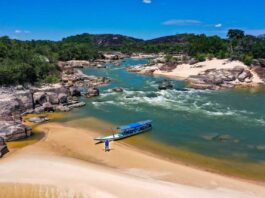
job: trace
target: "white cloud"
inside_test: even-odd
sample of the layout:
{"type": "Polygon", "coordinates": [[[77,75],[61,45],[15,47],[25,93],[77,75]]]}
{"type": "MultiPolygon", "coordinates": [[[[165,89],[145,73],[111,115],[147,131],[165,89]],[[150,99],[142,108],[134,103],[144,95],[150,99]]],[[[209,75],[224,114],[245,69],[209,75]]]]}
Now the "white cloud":
{"type": "Polygon", "coordinates": [[[23,30],[17,29],[16,31],[15,29],[15,34],[29,34],[32,33],[28,30],[23,30]]]}
{"type": "Polygon", "coordinates": [[[22,33],[22,31],[20,30],[15,30],[15,33],[18,34],[22,33]]]}
{"type": "Polygon", "coordinates": [[[169,20],[162,23],[164,25],[177,25],[181,26],[186,25],[196,25],[201,24],[201,21],[197,20],[186,19],[182,20],[184,19],[172,19],[174,20],[169,20]]]}
{"type": "Polygon", "coordinates": [[[222,27],[223,26],[220,22],[219,24],[216,24],[215,27],[218,28],[222,27]]]}
{"type": "Polygon", "coordinates": [[[147,4],[151,4],[152,2],[152,0],[143,0],[143,3],[147,4]]]}

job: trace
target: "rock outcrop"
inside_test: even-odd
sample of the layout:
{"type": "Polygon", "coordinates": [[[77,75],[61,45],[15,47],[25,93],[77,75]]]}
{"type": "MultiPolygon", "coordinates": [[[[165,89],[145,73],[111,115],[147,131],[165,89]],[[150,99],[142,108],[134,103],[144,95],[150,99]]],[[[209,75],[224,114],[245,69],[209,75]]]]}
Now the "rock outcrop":
{"type": "Polygon", "coordinates": [[[105,85],[109,83],[110,81],[110,80],[104,77],[102,77],[90,76],[86,75],[79,70],[74,69],[70,75],[68,72],[64,71],[62,73],[62,79],[63,83],[70,85],[68,86],[85,87],[95,87],[105,85]]]}
{"type": "MultiPolygon", "coordinates": [[[[52,112],[56,111],[65,112],[69,111],[74,108],[78,108],[87,105],[83,102],[79,102],[78,98],[82,95],[89,97],[99,96],[99,90],[95,87],[109,83],[109,79],[104,77],[88,76],[82,73],[78,68],[87,67],[91,66],[91,61],[69,61],[67,62],[59,62],[58,65],[60,68],[62,73],[61,77],[63,81],[61,83],[39,87],[30,87],[26,89],[21,86],[5,88],[0,88],[0,138],[2,137],[6,141],[11,141],[28,137],[31,133],[31,128],[22,124],[22,117],[20,116],[30,113],[34,113],[38,114],[46,112],[52,112]],[[81,93],[81,89],[89,91],[81,93]]],[[[46,119],[38,118],[32,118],[31,122],[40,122],[46,119]]]]}
{"type": "Polygon", "coordinates": [[[59,66],[61,70],[66,70],[70,68],[78,68],[89,67],[91,63],[90,61],[82,60],[73,60],[64,62],[62,61],[58,62],[58,66],[59,66]]]}
{"type": "Polygon", "coordinates": [[[254,66],[256,67],[253,67],[253,69],[261,79],[265,82],[265,67],[258,66],[254,66]]]}
{"type": "Polygon", "coordinates": [[[88,91],[84,94],[87,98],[96,97],[94,96],[99,96],[100,92],[98,88],[92,87],[94,88],[89,88],[88,91]]]}
{"type": "Polygon", "coordinates": [[[73,102],[72,96],[70,94],[70,89],[60,84],[53,85],[40,87],[32,87],[26,90],[18,90],[11,87],[9,88],[0,88],[0,137],[4,138],[5,141],[10,141],[25,138],[31,135],[31,128],[26,126],[22,124],[22,120],[21,116],[28,113],[38,113],[58,111],[68,111],[72,108],[73,102]]]}
{"type": "Polygon", "coordinates": [[[70,109],[75,108],[79,108],[84,106],[87,104],[84,102],[78,102],[73,104],[72,104],[68,106],[70,109]]]}
{"type": "Polygon", "coordinates": [[[0,121],[0,137],[1,137],[6,141],[11,141],[20,139],[25,138],[30,136],[32,132],[32,130],[31,128],[24,125],[20,122],[14,121],[0,121]]]}
{"type": "Polygon", "coordinates": [[[147,75],[153,75],[153,74],[155,71],[161,69],[159,68],[163,66],[163,64],[159,63],[160,64],[149,65],[151,64],[140,65],[128,67],[125,69],[129,72],[137,73],[147,75]]]}
{"type": "Polygon", "coordinates": [[[5,142],[3,138],[0,137],[0,158],[4,156],[5,154],[9,152],[9,151],[5,142]]]}
{"type": "Polygon", "coordinates": [[[198,75],[189,77],[188,79],[189,85],[191,88],[200,89],[213,89],[213,90],[225,88],[231,88],[237,85],[247,84],[252,82],[252,78],[253,76],[250,70],[246,69],[243,67],[238,66],[231,69],[218,69],[220,70],[215,69],[205,70],[207,71],[201,73],[198,75]]]}

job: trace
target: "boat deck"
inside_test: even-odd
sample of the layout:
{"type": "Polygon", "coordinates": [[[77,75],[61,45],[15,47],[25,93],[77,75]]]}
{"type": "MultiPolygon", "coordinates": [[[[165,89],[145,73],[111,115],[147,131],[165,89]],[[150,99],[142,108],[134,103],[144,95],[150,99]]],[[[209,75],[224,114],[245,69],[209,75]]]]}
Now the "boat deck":
{"type": "Polygon", "coordinates": [[[152,129],[152,122],[151,120],[147,120],[145,121],[139,122],[121,126],[117,128],[119,132],[120,133],[118,133],[103,137],[95,138],[95,140],[99,141],[103,141],[101,142],[108,140],[114,141],[122,139],[136,135],[137,135],[144,132],[148,131],[152,129]]]}

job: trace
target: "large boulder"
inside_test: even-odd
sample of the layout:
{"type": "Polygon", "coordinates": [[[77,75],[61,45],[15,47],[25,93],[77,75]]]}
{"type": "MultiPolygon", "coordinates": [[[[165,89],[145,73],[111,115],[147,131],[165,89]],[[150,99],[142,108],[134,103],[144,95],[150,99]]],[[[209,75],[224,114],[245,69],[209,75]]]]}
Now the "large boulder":
{"type": "Polygon", "coordinates": [[[55,107],[55,111],[60,112],[69,112],[71,109],[67,106],[59,105],[55,107]]]}
{"type": "Polygon", "coordinates": [[[252,62],[252,66],[261,66],[261,65],[258,59],[253,59],[252,62]]]}
{"type": "Polygon", "coordinates": [[[236,66],[231,70],[231,74],[233,74],[236,78],[245,70],[243,66],[236,66]]]}
{"type": "Polygon", "coordinates": [[[18,122],[11,122],[13,121],[8,122],[0,121],[0,137],[1,137],[6,141],[11,141],[25,138],[30,136],[32,132],[31,128],[24,125],[18,122]]]}
{"type": "Polygon", "coordinates": [[[50,102],[45,102],[47,103],[44,103],[42,107],[43,107],[45,112],[54,112],[54,108],[50,102]]]}
{"type": "Polygon", "coordinates": [[[66,104],[68,102],[68,98],[67,94],[63,93],[60,93],[58,96],[59,103],[62,104],[66,104]]]}
{"type": "Polygon", "coordinates": [[[84,102],[79,102],[68,106],[70,109],[75,108],[77,108],[85,106],[87,104],[84,102]]]}
{"type": "Polygon", "coordinates": [[[90,62],[85,60],[69,60],[71,61],[67,61],[64,66],[64,68],[70,67],[71,68],[81,68],[87,66],[87,67],[90,66],[90,62]]]}
{"type": "Polygon", "coordinates": [[[38,107],[37,106],[34,110],[34,113],[39,114],[44,113],[45,112],[45,108],[42,106],[38,107]]]}
{"type": "Polygon", "coordinates": [[[77,97],[81,96],[81,94],[80,90],[76,87],[71,87],[70,90],[70,95],[73,96],[77,96],[77,97]]]}
{"type": "Polygon", "coordinates": [[[47,92],[46,95],[47,93],[48,101],[52,104],[59,104],[58,94],[53,92],[47,92]]]}
{"type": "Polygon", "coordinates": [[[5,120],[9,121],[14,119],[12,118],[14,114],[20,114],[20,106],[19,102],[16,98],[10,97],[12,98],[8,98],[2,99],[0,101],[0,120],[5,120]]]}
{"type": "Polygon", "coordinates": [[[227,74],[229,75],[224,76],[223,80],[226,81],[230,82],[231,81],[235,81],[236,79],[237,78],[233,75],[231,74],[227,74]]]}
{"type": "Polygon", "coordinates": [[[264,83],[265,81],[265,67],[253,67],[253,70],[256,74],[257,72],[257,74],[263,81],[264,83]]]}
{"type": "Polygon", "coordinates": [[[199,63],[199,61],[195,58],[191,58],[188,62],[188,64],[193,65],[199,63]]]}
{"type": "Polygon", "coordinates": [[[35,105],[42,105],[47,102],[48,102],[48,100],[45,92],[35,92],[33,95],[33,97],[35,105]]]}
{"type": "Polygon", "coordinates": [[[98,88],[92,87],[94,88],[89,88],[86,94],[84,95],[89,98],[92,97],[99,96],[100,92],[98,88]]]}
{"type": "Polygon", "coordinates": [[[0,158],[4,155],[9,152],[9,151],[6,144],[4,139],[2,138],[0,138],[0,158]]]}
{"type": "Polygon", "coordinates": [[[34,93],[41,92],[46,93],[51,92],[59,94],[60,93],[66,93],[66,94],[68,93],[68,89],[62,85],[60,84],[55,84],[53,85],[45,86],[38,88],[32,88],[32,90],[34,93]]]}
{"type": "Polygon", "coordinates": [[[247,79],[251,78],[252,76],[251,72],[249,70],[245,70],[237,77],[240,82],[243,82],[247,79]]]}
{"type": "Polygon", "coordinates": [[[0,120],[4,120],[9,121],[13,120],[20,119],[20,115],[25,112],[30,111],[33,109],[33,100],[32,95],[30,91],[23,91],[1,90],[0,88],[0,120]]]}
{"type": "Polygon", "coordinates": [[[19,103],[21,111],[24,112],[24,111],[33,109],[34,106],[33,101],[33,96],[31,91],[29,90],[25,90],[27,91],[19,91],[15,92],[14,96],[16,97],[19,103]]]}
{"type": "MultiPolygon", "coordinates": [[[[258,61],[261,67],[265,67],[265,59],[258,59],[258,61]]],[[[258,66],[259,66],[259,65],[258,64],[258,66]]]]}

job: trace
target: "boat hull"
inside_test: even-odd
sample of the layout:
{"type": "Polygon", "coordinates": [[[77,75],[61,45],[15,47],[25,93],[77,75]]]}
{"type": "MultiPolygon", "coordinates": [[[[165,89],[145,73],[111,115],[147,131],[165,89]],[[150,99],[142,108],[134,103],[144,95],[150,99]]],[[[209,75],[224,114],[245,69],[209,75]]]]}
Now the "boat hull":
{"type": "Polygon", "coordinates": [[[105,137],[95,138],[95,140],[99,141],[103,141],[108,140],[115,141],[127,138],[133,136],[149,131],[153,128],[151,127],[149,128],[147,128],[143,130],[133,133],[125,135],[117,134],[116,134],[109,136],[105,137]]]}

